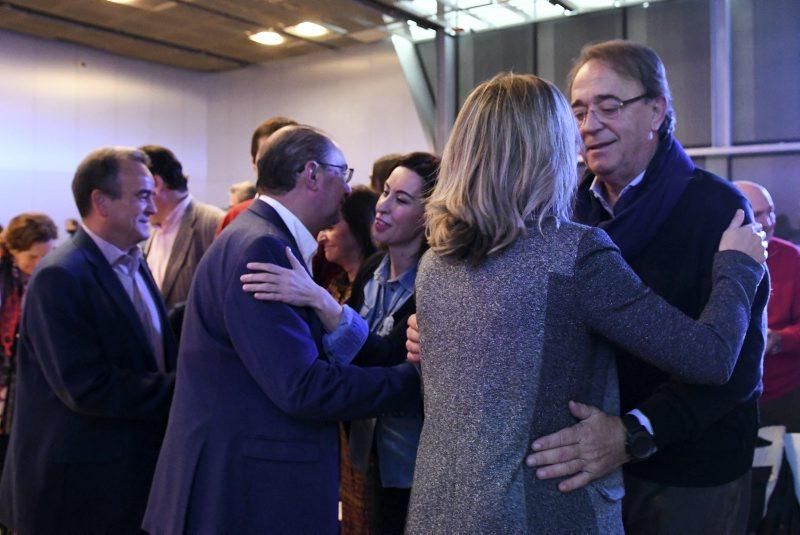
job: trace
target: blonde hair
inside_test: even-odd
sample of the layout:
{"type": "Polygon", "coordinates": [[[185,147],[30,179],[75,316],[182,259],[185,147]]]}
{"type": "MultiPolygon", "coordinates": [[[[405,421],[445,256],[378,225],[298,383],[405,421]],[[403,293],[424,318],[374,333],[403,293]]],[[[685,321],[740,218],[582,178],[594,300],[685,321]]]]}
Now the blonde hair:
{"type": "Polygon", "coordinates": [[[480,85],[469,95],[458,116],[444,151],[438,182],[427,205],[427,236],[432,250],[437,254],[478,263],[510,246],[535,221],[540,233],[545,219],[554,218],[557,224],[569,220],[577,181],[578,132],[572,112],[565,98],[554,85],[536,76],[502,73],[480,85]]]}

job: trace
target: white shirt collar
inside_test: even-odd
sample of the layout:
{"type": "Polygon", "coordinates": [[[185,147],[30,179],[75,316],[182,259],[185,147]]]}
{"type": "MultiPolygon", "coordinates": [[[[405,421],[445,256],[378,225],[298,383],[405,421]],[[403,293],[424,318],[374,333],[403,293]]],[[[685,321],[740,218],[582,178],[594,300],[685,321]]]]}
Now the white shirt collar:
{"type": "MultiPolygon", "coordinates": [[[[606,191],[601,181],[595,176],[589,188],[592,193],[598,200],[603,207],[610,215],[614,215],[613,207],[612,207],[607,198],[606,191]]],[[[642,182],[645,173],[644,171],[638,175],[622,189],[617,199],[621,198],[624,193],[630,189],[638,185],[642,182]]]]}
{"type": "Polygon", "coordinates": [[[126,255],[135,256],[141,255],[141,249],[137,246],[133,246],[130,250],[125,251],[105,240],[95,233],[90,230],[85,224],[81,223],[83,229],[95,243],[111,266],[115,266],[121,257],[126,255]]]}
{"type": "Polygon", "coordinates": [[[287,208],[277,200],[265,194],[261,194],[257,198],[271,206],[278,214],[286,225],[289,231],[297,243],[298,248],[309,271],[311,271],[313,257],[318,247],[316,239],[296,216],[287,208]]]}

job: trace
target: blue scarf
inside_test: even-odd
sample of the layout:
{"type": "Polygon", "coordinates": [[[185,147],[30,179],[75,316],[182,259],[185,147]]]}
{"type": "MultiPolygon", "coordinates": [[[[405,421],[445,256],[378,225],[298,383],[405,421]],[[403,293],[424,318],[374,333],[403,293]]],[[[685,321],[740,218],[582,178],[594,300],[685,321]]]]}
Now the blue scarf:
{"type": "Polygon", "coordinates": [[[578,190],[575,207],[574,218],[577,222],[602,228],[620,249],[624,258],[629,262],[637,256],[653,239],[683,194],[695,170],[694,164],[678,141],[670,135],[661,140],[655,155],[646,169],[642,182],[626,191],[619,197],[613,209],[614,213],[611,217],[590,190],[594,175],[588,171],[584,176],[578,190]]]}

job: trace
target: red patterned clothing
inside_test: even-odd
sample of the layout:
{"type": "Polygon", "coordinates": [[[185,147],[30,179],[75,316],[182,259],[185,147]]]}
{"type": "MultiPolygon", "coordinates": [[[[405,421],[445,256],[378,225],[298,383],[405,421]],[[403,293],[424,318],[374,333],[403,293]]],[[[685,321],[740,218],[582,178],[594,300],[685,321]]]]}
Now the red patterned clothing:
{"type": "Polygon", "coordinates": [[[769,329],[778,333],[782,339],[780,352],[764,355],[764,390],[759,402],[763,403],[783,396],[800,386],[800,248],[789,242],[778,238],[772,238],[769,242],[767,264],[771,280],[771,293],[767,311],[769,329]]]}

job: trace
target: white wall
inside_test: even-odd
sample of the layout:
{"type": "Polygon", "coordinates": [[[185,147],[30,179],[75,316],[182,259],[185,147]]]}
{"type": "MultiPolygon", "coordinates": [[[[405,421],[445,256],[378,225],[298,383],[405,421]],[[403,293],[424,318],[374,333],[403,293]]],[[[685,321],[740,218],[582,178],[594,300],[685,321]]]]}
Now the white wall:
{"type": "Polygon", "coordinates": [[[427,142],[396,56],[390,42],[357,46],[340,51],[324,52],[215,75],[209,80],[208,191],[212,196],[221,197],[232,182],[255,178],[250,163],[250,137],[256,126],[270,116],[283,115],[320,128],[329,133],[341,145],[350,166],[355,168],[353,183],[368,183],[372,161],[387,153],[432,149],[427,142]]]}
{"type": "Polygon", "coordinates": [[[131,60],[79,46],[43,40],[0,30],[0,223],[5,225],[12,216],[24,211],[36,210],[48,213],[61,228],[66,217],[77,217],[70,188],[73,173],[81,159],[94,148],[106,145],[139,146],[150,142],[171,148],[183,164],[193,190],[201,197],[205,196],[206,174],[207,108],[206,75],[131,60]]]}
{"type": "Polygon", "coordinates": [[[257,125],[270,116],[285,115],[326,130],[342,147],[350,165],[356,169],[354,183],[367,183],[373,159],[390,152],[430,150],[393,48],[387,43],[366,45],[335,52],[325,52],[239,70],[209,75],[137,61],[75,45],[47,41],[0,30],[0,223],[5,225],[14,214],[32,210],[46,212],[61,227],[66,217],[77,217],[70,186],[76,165],[92,149],[106,145],[139,146],[150,142],[172,148],[190,178],[190,190],[199,199],[224,207],[230,183],[254,178],[249,155],[250,136],[257,125]]]}

